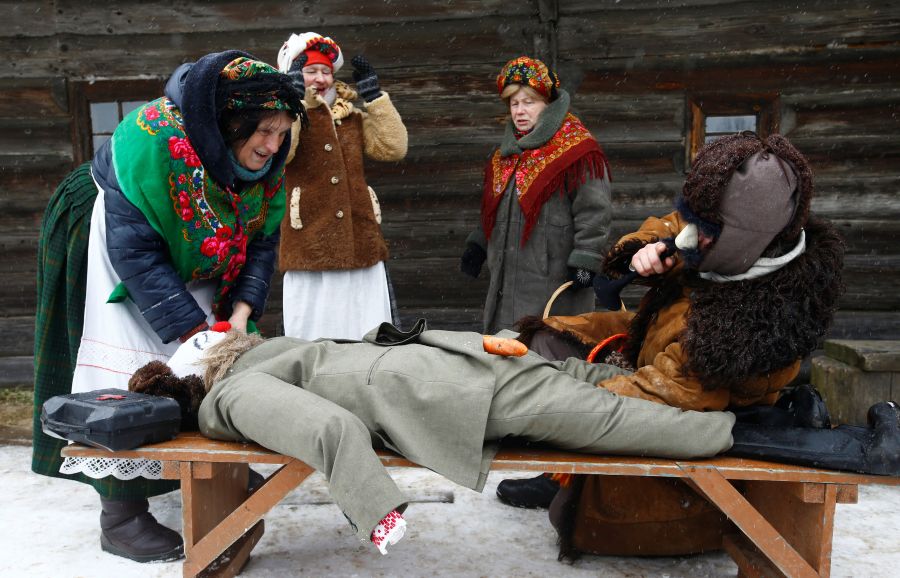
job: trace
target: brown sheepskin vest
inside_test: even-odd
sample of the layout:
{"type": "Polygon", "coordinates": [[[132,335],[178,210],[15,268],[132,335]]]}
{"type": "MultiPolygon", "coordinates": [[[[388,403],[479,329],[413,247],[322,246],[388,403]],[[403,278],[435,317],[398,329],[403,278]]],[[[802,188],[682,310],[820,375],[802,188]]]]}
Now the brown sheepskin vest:
{"type": "Polygon", "coordinates": [[[282,225],[279,253],[279,267],[281,271],[296,270],[316,271],[365,268],[387,259],[388,250],[375,215],[373,204],[363,173],[363,140],[362,115],[355,112],[336,125],[327,106],[320,106],[309,110],[309,129],[302,132],[296,156],[286,167],[285,180],[287,207],[282,225]],[[291,213],[300,217],[292,226],[291,213]]]}

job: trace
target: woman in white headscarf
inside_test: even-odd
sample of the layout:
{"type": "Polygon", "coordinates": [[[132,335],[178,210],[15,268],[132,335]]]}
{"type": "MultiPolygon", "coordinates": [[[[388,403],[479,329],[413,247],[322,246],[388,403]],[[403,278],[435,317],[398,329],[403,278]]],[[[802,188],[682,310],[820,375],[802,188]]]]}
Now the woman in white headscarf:
{"type": "Polygon", "coordinates": [[[375,192],[367,184],[363,168],[364,155],[377,161],[400,161],[407,152],[407,132],[387,93],[381,91],[375,70],[362,55],[353,58],[355,89],[334,78],[344,61],[340,48],[332,39],[313,32],[290,36],[278,55],[278,68],[292,76],[305,93],[304,103],[309,117],[309,127],[292,145],[285,176],[289,206],[282,223],[279,265],[284,274],[284,329],[287,336],[310,339],[323,337],[358,339],[381,322],[392,320],[390,285],[384,264],[389,252],[381,231],[381,212],[375,192]],[[361,110],[352,103],[360,96],[365,101],[361,110]]]}

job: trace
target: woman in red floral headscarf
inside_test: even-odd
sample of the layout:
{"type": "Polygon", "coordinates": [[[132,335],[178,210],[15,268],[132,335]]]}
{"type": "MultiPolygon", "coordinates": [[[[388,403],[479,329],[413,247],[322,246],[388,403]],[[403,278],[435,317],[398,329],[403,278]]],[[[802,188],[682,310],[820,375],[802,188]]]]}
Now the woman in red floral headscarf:
{"type": "Polygon", "coordinates": [[[608,163],[598,143],[578,118],[569,112],[570,96],[559,85],[558,77],[541,61],[522,55],[508,62],[497,77],[497,89],[511,113],[501,145],[493,154],[485,169],[480,225],[467,238],[461,265],[462,272],[477,277],[485,260],[490,270],[490,284],[484,308],[483,331],[488,334],[510,327],[521,317],[539,315],[555,289],[569,279],[576,284],[555,301],[554,314],[574,314],[594,309],[594,294],[591,287],[594,272],[599,270],[611,219],[610,176],[608,163]]]}

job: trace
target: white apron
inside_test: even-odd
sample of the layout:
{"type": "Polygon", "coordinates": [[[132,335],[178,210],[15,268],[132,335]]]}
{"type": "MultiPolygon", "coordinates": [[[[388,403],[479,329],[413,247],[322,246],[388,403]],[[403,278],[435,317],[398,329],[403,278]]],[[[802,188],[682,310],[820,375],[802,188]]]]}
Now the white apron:
{"type": "MultiPolygon", "coordinates": [[[[128,380],[136,370],[154,360],[166,362],[180,345],[178,340],[164,344],[143,317],[134,303],[129,299],[119,303],[107,303],[107,298],[121,281],[112,266],[107,253],[104,192],[100,187],[92,212],[88,251],[88,264],[84,324],[72,386],[72,393],[111,388],[128,389],[128,380]]],[[[159,463],[142,460],[66,458],[59,471],[69,474],[80,472],[95,478],[113,475],[120,479],[132,479],[138,476],[159,479],[159,463]]],[[[187,288],[207,315],[207,321],[211,324],[215,322],[210,312],[217,281],[212,280],[192,283],[187,288]]]]}
{"type": "Polygon", "coordinates": [[[285,335],[312,341],[319,338],[360,340],[367,332],[385,321],[392,322],[389,292],[384,264],[380,262],[371,267],[363,269],[324,271],[288,271],[284,274],[283,289],[283,310],[285,335]]]}

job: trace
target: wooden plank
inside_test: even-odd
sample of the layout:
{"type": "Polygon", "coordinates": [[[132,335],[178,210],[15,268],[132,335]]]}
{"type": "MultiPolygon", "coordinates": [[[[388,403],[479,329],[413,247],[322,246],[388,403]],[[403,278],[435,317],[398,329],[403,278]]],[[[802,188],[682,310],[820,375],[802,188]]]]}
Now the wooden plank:
{"type": "Polygon", "coordinates": [[[0,358],[5,357],[23,357],[33,354],[34,332],[34,317],[33,316],[22,316],[0,317],[0,358]]]}
{"type": "MultiPolygon", "coordinates": [[[[517,469],[555,471],[563,473],[591,473],[615,475],[665,475],[673,477],[692,477],[694,468],[713,468],[728,479],[841,484],[857,484],[870,483],[900,486],[900,478],[859,474],[739,458],[719,457],[706,460],[677,460],[623,456],[606,456],[576,453],[545,449],[510,447],[499,450],[491,467],[512,470],[517,469]]],[[[206,438],[198,432],[183,432],[175,439],[134,449],[115,452],[116,457],[153,459],[163,461],[189,461],[219,463],[256,463],[287,464],[297,460],[274,452],[253,443],[228,442],[206,438]]],[[[62,455],[76,457],[108,457],[111,452],[78,444],[71,444],[62,449],[62,455]]],[[[379,451],[378,455],[386,466],[413,467],[411,462],[391,452],[379,451]]]]}
{"type": "Polygon", "coordinates": [[[770,578],[784,575],[773,563],[762,555],[745,536],[738,534],[730,534],[723,537],[723,548],[735,562],[738,567],[738,578],[770,578]]]}
{"type": "MultiPolygon", "coordinates": [[[[183,530],[185,546],[185,555],[184,572],[188,573],[199,566],[195,574],[210,564],[218,555],[226,550],[231,544],[223,545],[213,558],[205,563],[199,559],[196,547],[221,521],[229,516],[247,497],[248,465],[241,463],[219,463],[195,462],[182,464],[183,522],[183,530]]],[[[249,555],[249,549],[243,546],[237,553],[238,557],[221,560],[213,575],[232,576],[237,574],[249,555]]],[[[255,530],[258,534],[256,542],[263,531],[261,527],[255,530]]],[[[243,528],[239,536],[244,534],[243,528]]]]}
{"type": "Polygon", "coordinates": [[[527,3],[511,3],[500,0],[455,0],[451,2],[405,3],[401,11],[392,2],[372,2],[362,5],[353,0],[335,0],[302,4],[260,0],[251,4],[238,0],[185,4],[155,3],[151,6],[134,0],[117,3],[114,10],[102,4],[85,4],[76,0],[57,0],[57,27],[62,31],[84,34],[142,35],[150,31],[168,30],[174,33],[189,34],[198,30],[219,30],[223,33],[247,33],[287,27],[302,31],[313,29],[327,35],[331,29],[350,26],[363,28],[401,21],[408,22],[462,20],[492,16],[509,17],[529,16],[536,11],[527,3]]]}
{"type": "MultiPolygon", "coordinates": [[[[34,377],[33,355],[23,355],[21,356],[4,356],[0,357],[0,388],[18,386],[28,386],[33,387],[34,377]]],[[[2,324],[0,324],[0,330],[2,330],[2,324]]]]}
{"type": "MultiPolygon", "coordinates": [[[[6,123],[18,118],[44,119],[48,118],[57,121],[67,118],[66,83],[64,78],[53,74],[45,74],[38,78],[5,78],[0,89],[0,116],[6,123]]],[[[19,45],[28,44],[19,39],[19,45]]],[[[0,73],[0,77],[12,75],[0,73]]]]}
{"type": "Polygon", "coordinates": [[[775,484],[770,482],[746,481],[742,492],[746,498],[757,510],[820,575],[826,577],[830,574],[830,562],[837,487],[831,484],[823,484],[823,498],[821,502],[802,502],[794,492],[785,492],[783,484],[775,484]]]}
{"type": "MultiPolygon", "coordinates": [[[[9,65],[13,70],[5,71],[0,67],[0,75],[36,77],[59,73],[69,77],[86,78],[98,75],[98,71],[114,71],[115,76],[138,77],[143,75],[166,76],[182,62],[222,49],[222,33],[216,27],[181,33],[155,29],[140,35],[140,42],[135,42],[132,35],[110,33],[93,35],[62,32],[49,39],[36,38],[26,50],[13,39],[0,37],[0,50],[9,51],[13,59],[29,62],[28,70],[9,65]]],[[[354,26],[329,26],[326,32],[340,43],[348,56],[363,52],[383,72],[400,63],[411,42],[418,46],[415,66],[447,69],[446,54],[451,53],[458,62],[484,60],[484,46],[490,46],[500,55],[528,53],[533,47],[532,40],[540,25],[534,20],[516,16],[484,16],[479,18],[459,20],[443,20],[437,25],[431,22],[400,21],[380,23],[368,36],[354,26]],[[508,32],[498,35],[498,28],[508,32]],[[354,37],[355,42],[343,41],[354,37]]],[[[280,45],[299,28],[282,23],[280,27],[261,30],[252,34],[241,35],[240,44],[234,47],[248,51],[264,61],[274,61],[280,45]]],[[[339,78],[350,78],[349,66],[338,74],[339,78]]],[[[310,23],[305,18],[300,30],[306,30],[310,23]]],[[[160,4],[154,3],[151,9],[159,8],[160,4]]],[[[244,17],[244,25],[252,20],[244,17]]]]}
{"type": "Polygon", "coordinates": [[[816,571],[779,533],[729,482],[717,470],[705,468],[688,468],[689,476],[695,487],[709,500],[717,506],[784,575],[799,578],[812,578],[819,575],[816,571]]]}
{"type": "MultiPolygon", "coordinates": [[[[264,520],[260,520],[233,544],[224,550],[219,557],[215,560],[204,570],[198,574],[198,578],[230,578],[238,575],[249,560],[250,553],[261,538],[264,532],[264,520]]],[[[188,575],[185,568],[183,568],[184,576],[188,575]]]]}
{"type": "Polygon", "coordinates": [[[54,21],[54,0],[32,0],[28,2],[2,0],[0,4],[0,12],[3,16],[4,27],[1,35],[23,38],[49,35],[53,33],[54,27],[45,25],[54,21]]]}
{"type": "Polygon", "coordinates": [[[891,80],[899,64],[888,50],[867,51],[858,49],[841,53],[820,50],[813,53],[796,53],[791,56],[759,55],[756,60],[740,53],[721,54],[714,58],[707,54],[677,54],[665,56],[644,56],[619,60],[597,57],[597,51],[586,54],[563,52],[572,61],[569,65],[584,74],[578,92],[588,94],[596,92],[615,93],[619,95],[691,90],[714,93],[734,93],[775,91],[789,95],[796,92],[802,94],[814,93],[818,87],[829,93],[831,89],[853,86],[859,88],[874,87],[891,90],[896,86],[891,80]]]}
{"type": "MultiPolygon", "coordinates": [[[[245,528],[250,528],[260,521],[264,515],[286,495],[310,475],[314,470],[301,462],[293,460],[268,478],[265,487],[258,490],[251,495],[236,509],[232,508],[229,515],[207,533],[201,535],[193,534],[197,540],[193,542],[189,558],[186,554],[183,570],[186,576],[196,575],[243,535],[245,528]]],[[[187,543],[187,532],[184,537],[187,543]]],[[[244,489],[246,493],[246,483],[244,489]]]]}
{"type": "Polygon", "coordinates": [[[837,49],[863,42],[870,44],[895,42],[900,36],[900,23],[897,5],[888,3],[832,5],[832,9],[821,5],[814,11],[798,11],[792,6],[773,2],[733,4],[729,3],[662,5],[657,1],[635,5],[629,1],[626,9],[615,10],[610,3],[583,5],[578,7],[568,4],[559,12],[559,54],[580,54],[591,53],[604,58],[638,58],[645,54],[691,54],[697,51],[698,36],[702,37],[705,54],[740,53],[774,55],[820,50],[830,47],[837,49]],[[602,22],[603,29],[617,32],[602,37],[602,43],[590,30],[602,22]],[[856,34],[848,33],[846,23],[853,20],[856,34]],[[784,22],[790,22],[792,34],[785,34],[784,22]],[[895,19],[889,23],[884,21],[893,14],[895,19]]]}

